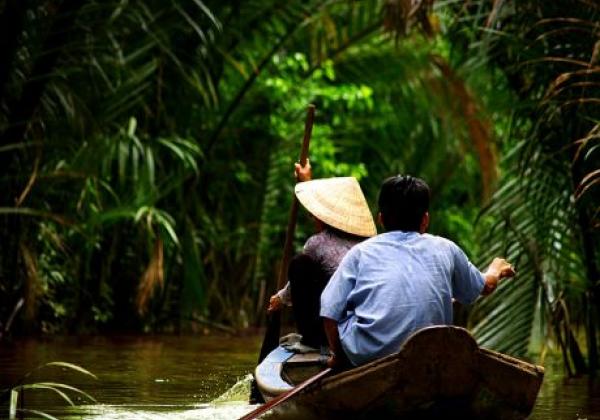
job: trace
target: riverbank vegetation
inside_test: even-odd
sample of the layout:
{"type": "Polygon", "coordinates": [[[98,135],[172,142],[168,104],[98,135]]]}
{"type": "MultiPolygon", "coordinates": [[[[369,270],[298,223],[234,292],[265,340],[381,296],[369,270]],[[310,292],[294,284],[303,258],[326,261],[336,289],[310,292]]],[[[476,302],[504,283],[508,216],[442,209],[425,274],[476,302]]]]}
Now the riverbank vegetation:
{"type": "MultiPolygon", "coordinates": [[[[316,177],[355,175],[373,205],[382,178],[402,171],[425,178],[434,192],[431,231],[457,241],[481,266],[497,253],[505,255],[518,266],[518,278],[504,283],[497,294],[461,314],[484,346],[519,356],[552,343],[562,349],[569,372],[596,371],[598,361],[600,176],[599,141],[599,5],[590,1],[523,2],[366,0],[360,1],[191,1],[0,0],[0,153],[2,196],[0,206],[0,329],[14,334],[133,331],[186,331],[198,323],[224,329],[260,324],[268,294],[273,291],[293,182],[291,164],[297,158],[305,106],[312,102],[318,107],[310,155],[316,177]]],[[[305,219],[297,232],[298,248],[312,227],[305,219]]]]}

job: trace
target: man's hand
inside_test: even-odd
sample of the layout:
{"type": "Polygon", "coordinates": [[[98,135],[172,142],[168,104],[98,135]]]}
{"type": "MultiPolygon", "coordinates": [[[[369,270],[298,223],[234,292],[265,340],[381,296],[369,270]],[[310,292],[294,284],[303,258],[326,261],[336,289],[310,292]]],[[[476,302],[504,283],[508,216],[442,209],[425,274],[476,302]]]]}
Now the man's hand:
{"type": "Polygon", "coordinates": [[[507,277],[514,277],[515,273],[514,267],[503,258],[495,258],[490,265],[487,272],[498,276],[499,279],[507,277]]]}
{"type": "Polygon", "coordinates": [[[340,364],[339,360],[333,352],[328,358],[327,361],[327,367],[335,369],[340,364]]]}
{"type": "Polygon", "coordinates": [[[497,287],[499,280],[503,278],[509,277],[513,277],[516,273],[514,267],[503,258],[494,258],[484,275],[485,279],[485,285],[481,295],[486,295],[492,293],[497,287]]]}
{"type": "Polygon", "coordinates": [[[283,303],[279,295],[276,294],[270,297],[268,309],[266,310],[270,313],[275,311],[279,311],[282,307],[283,303]]]}
{"type": "Polygon", "coordinates": [[[329,318],[323,317],[324,328],[325,332],[329,345],[331,353],[327,361],[327,366],[331,368],[337,368],[344,365],[344,355],[339,336],[338,327],[337,321],[329,318]],[[342,355],[341,357],[335,355],[342,355]]]}
{"type": "Polygon", "coordinates": [[[295,176],[297,181],[299,182],[310,181],[312,178],[312,171],[309,159],[307,159],[305,166],[301,166],[300,163],[295,163],[295,176]]]}

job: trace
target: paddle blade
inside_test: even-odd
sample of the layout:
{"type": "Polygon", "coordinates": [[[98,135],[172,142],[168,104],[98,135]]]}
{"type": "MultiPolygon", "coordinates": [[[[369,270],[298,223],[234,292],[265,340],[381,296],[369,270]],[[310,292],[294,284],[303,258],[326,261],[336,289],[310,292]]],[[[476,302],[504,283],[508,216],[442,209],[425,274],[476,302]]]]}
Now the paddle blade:
{"type": "Polygon", "coordinates": [[[274,350],[279,344],[280,331],[281,327],[281,311],[276,311],[267,315],[267,324],[265,334],[259,355],[258,364],[262,362],[270,352],[274,350]]]}

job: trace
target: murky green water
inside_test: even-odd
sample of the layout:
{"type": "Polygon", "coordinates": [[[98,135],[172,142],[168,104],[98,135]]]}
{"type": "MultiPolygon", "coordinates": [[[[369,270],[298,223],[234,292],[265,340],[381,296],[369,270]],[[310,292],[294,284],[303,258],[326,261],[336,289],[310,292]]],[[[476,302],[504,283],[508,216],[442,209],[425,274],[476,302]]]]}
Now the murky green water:
{"type": "MultiPolygon", "coordinates": [[[[43,411],[59,418],[93,418],[97,419],[164,418],[228,419],[238,417],[249,410],[244,378],[250,373],[256,361],[259,343],[256,337],[230,337],[204,336],[193,337],[162,336],[158,337],[121,337],[61,338],[41,341],[37,340],[23,340],[0,344],[0,389],[18,382],[22,375],[49,361],[68,361],[86,368],[98,376],[98,381],[57,367],[47,367],[36,372],[27,382],[51,381],[69,384],[81,389],[93,396],[100,404],[94,404],[77,397],[77,403],[86,405],[69,410],[65,402],[48,390],[29,390],[25,392],[25,407],[43,411]],[[230,394],[232,402],[225,402],[214,405],[208,404],[239,382],[239,392],[230,394]]],[[[0,409],[0,419],[7,416],[7,401],[3,400],[0,409]]]]}
{"type": "MultiPolygon", "coordinates": [[[[96,380],[55,367],[48,367],[35,372],[27,381],[48,381],[66,383],[80,388],[96,398],[97,404],[87,402],[80,398],[74,399],[78,407],[70,408],[49,390],[30,390],[25,393],[25,408],[40,410],[59,418],[80,419],[236,419],[251,409],[246,403],[248,388],[247,376],[253,369],[260,341],[260,337],[228,337],[206,336],[190,337],[160,336],[156,337],[113,337],[62,338],[47,340],[21,340],[0,343],[0,388],[5,388],[18,382],[22,375],[47,362],[60,360],[78,364],[92,371],[98,376],[96,380]]],[[[586,378],[564,379],[558,358],[546,361],[546,377],[532,419],[600,419],[600,381],[590,381],[586,378]]],[[[0,402],[0,419],[8,416],[7,398],[5,394],[0,402]]]]}

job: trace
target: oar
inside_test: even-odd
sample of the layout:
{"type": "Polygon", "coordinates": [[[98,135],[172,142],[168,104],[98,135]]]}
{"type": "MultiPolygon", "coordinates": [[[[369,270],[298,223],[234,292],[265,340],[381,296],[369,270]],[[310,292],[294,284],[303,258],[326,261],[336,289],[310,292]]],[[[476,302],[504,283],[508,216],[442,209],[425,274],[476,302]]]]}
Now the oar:
{"type": "MultiPolygon", "coordinates": [[[[287,273],[293,249],[293,241],[299,204],[297,199],[294,194],[290,211],[286,233],[284,249],[280,267],[277,285],[277,290],[283,288],[287,280],[287,273]]],[[[279,340],[281,324],[281,315],[280,311],[273,311],[267,317],[267,321],[266,330],[258,360],[259,365],[263,361],[265,357],[279,345],[279,340]]],[[[315,106],[310,104],[307,110],[307,115],[305,124],[304,135],[300,156],[300,162],[301,166],[305,166],[308,156],[310,140],[314,118],[315,106]]]]}
{"type": "Polygon", "coordinates": [[[331,372],[332,368],[327,368],[288,391],[282,394],[268,402],[262,405],[253,411],[243,416],[238,420],[251,420],[276,407],[294,396],[312,384],[318,381],[331,372]]]}

